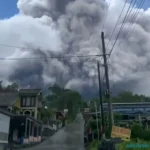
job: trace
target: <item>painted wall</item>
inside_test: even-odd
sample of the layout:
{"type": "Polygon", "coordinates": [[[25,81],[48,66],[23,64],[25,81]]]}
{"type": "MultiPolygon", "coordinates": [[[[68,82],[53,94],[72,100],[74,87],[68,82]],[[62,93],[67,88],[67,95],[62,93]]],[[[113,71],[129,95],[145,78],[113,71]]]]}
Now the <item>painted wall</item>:
{"type": "Polygon", "coordinates": [[[18,98],[15,102],[13,106],[20,108],[20,102],[21,104],[20,99],[21,98],[18,98]]]}
{"type": "Polygon", "coordinates": [[[9,129],[10,123],[10,117],[8,117],[8,116],[1,113],[0,114],[0,143],[6,142],[7,144],[8,140],[9,129]]]}

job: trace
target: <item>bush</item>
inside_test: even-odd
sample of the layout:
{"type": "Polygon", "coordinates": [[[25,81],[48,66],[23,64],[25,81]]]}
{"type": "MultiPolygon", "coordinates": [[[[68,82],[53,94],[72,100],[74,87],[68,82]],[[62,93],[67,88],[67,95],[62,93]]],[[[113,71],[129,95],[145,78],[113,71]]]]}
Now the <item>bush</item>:
{"type": "Polygon", "coordinates": [[[98,147],[100,143],[98,140],[95,140],[91,142],[87,148],[89,150],[97,150],[98,147]]]}
{"type": "Polygon", "coordinates": [[[142,127],[141,128],[140,124],[133,124],[131,128],[131,138],[135,139],[136,138],[141,138],[142,134],[144,131],[142,127]]]}
{"type": "Polygon", "coordinates": [[[150,130],[145,130],[138,124],[133,124],[131,130],[131,138],[136,139],[138,138],[143,140],[150,141],[150,130]]]}
{"type": "MultiPolygon", "coordinates": [[[[97,132],[97,120],[95,119],[90,119],[88,122],[88,128],[91,128],[91,130],[97,132]]],[[[99,119],[98,122],[98,127],[100,127],[100,123],[101,124],[99,119]]]]}

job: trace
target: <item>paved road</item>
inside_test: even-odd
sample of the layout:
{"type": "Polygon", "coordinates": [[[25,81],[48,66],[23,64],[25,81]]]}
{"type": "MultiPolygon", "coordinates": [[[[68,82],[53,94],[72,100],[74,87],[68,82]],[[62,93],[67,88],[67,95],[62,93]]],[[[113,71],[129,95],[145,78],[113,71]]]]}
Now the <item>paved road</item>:
{"type": "Polygon", "coordinates": [[[67,125],[64,129],[62,129],[56,133],[51,137],[47,140],[45,141],[41,144],[35,147],[26,149],[27,150],[85,150],[84,147],[84,122],[83,118],[81,114],[78,114],[75,120],[72,124],[67,125]]]}

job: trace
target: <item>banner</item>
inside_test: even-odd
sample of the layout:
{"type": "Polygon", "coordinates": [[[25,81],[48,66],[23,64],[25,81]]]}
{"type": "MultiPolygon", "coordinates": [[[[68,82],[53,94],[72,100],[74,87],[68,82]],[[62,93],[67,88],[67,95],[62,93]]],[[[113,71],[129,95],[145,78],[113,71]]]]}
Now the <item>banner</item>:
{"type": "Polygon", "coordinates": [[[130,141],[131,131],[130,129],[123,128],[115,126],[112,127],[111,137],[114,138],[120,138],[125,141],[130,141]]]}

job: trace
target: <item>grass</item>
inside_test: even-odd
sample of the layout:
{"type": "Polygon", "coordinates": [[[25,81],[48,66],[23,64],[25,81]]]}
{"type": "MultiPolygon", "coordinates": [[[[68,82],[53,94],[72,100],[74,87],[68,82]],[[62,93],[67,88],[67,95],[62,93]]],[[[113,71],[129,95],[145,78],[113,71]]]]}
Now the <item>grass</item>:
{"type": "Polygon", "coordinates": [[[141,141],[141,140],[137,142],[133,141],[128,142],[124,142],[118,145],[118,149],[116,150],[150,150],[150,142],[141,141]],[[133,147],[128,147],[131,146],[133,147]]]}
{"type": "Polygon", "coordinates": [[[98,140],[93,140],[95,141],[91,142],[87,148],[87,150],[97,150],[98,146],[100,143],[98,140]]]}
{"type": "MultiPolygon", "coordinates": [[[[118,144],[117,149],[118,150],[150,150],[150,142],[146,142],[141,140],[139,141],[138,142],[138,143],[134,141],[127,142],[123,142],[120,144],[118,144]],[[130,145],[133,146],[129,148],[128,146],[130,145]]],[[[97,150],[98,146],[100,143],[99,141],[95,140],[94,141],[90,143],[87,149],[88,150],[97,150]]]]}

